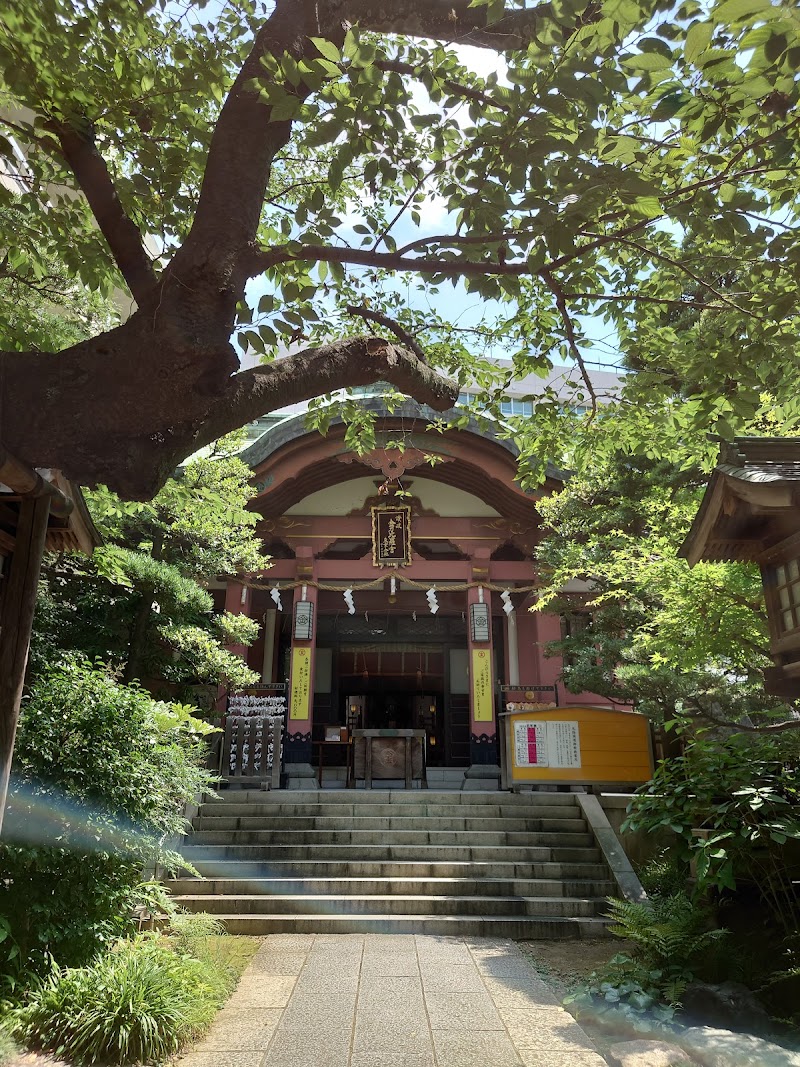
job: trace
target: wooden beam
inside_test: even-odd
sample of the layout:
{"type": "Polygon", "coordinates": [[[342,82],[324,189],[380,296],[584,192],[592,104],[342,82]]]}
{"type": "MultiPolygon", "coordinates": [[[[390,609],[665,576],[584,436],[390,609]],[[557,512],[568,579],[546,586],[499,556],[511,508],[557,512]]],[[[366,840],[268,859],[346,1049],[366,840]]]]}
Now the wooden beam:
{"type": "Polygon", "coordinates": [[[50,512],[59,517],[66,518],[73,510],[73,502],[62,493],[54,483],[44,478],[36,471],[22,463],[13,456],[0,443],[0,483],[5,485],[21,498],[47,495],[50,499],[50,512]]]}
{"type": "Polygon", "coordinates": [[[0,828],[1,832],[10,776],[16,730],[27,662],[31,630],[35,607],[37,587],[47,531],[51,499],[50,493],[23,500],[21,504],[15,547],[0,612],[0,828]]]}

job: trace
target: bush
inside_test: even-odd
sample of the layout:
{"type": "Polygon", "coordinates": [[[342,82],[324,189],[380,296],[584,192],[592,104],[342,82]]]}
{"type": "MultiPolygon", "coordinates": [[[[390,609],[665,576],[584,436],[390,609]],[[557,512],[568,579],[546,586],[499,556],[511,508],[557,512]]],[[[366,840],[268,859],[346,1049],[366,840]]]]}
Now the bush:
{"type": "Polygon", "coordinates": [[[4,1024],[0,1024],[0,1067],[4,1067],[14,1058],[18,1051],[15,1043],[11,1035],[6,1028],[4,1024]]]}
{"type": "Polygon", "coordinates": [[[648,897],[658,897],[671,896],[677,894],[685,894],[690,873],[688,864],[682,860],[670,849],[665,849],[643,864],[637,871],[640,881],[648,897]]]}
{"type": "Polygon", "coordinates": [[[624,954],[618,954],[611,959],[603,970],[593,972],[577,991],[565,998],[565,1003],[578,1019],[586,1015],[601,1023],[604,1016],[613,1019],[616,1026],[622,1018],[635,1030],[650,1031],[654,1024],[666,1024],[672,1021],[680,994],[686,985],[675,985],[672,978],[662,970],[653,968],[624,954]]]}
{"type": "Polygon", "coordinates": [[[54,970],[29,996],[27,1002],[12,1014],[13,1031],[28,1044],[82,1064],[160,1062],[172,1056],[208,1026],[216,1010],[229,991],[229,983],[209,965],[191,957],[173,952],[160,937],[139,937],[120,944],[88,967],[54,970]]]}
{"type": "Polygon", "coordinates": [[[616,1017],[623,1015],[637,1029],[646,1029],[652,1022],[665,1023],[670,1021],[688,984],[697,976],[697,972],[713,967],[718,948],[726,939],[727,931],[709,928],[710,911],[679,892],[668,896],[656,896],[644,904],[609,898],[612,933],[633,943],[633,955],[619,954],[613,957],[605,969],[592,973],[586,983],[568,999],[578,1016],[587,1009],[595,1015],[612,1013],[616,1017]]]}
{"type": "Polygon", "coordinates": [[[20,718],[12,786],[4,831],[8,843],[0,845],[0,912],[5,938],[0,937],[0,973],[46,972],[53,957],[61,965],[79,965],[122,934],[132,931],[132,911],[139,897],[142,867],[167,856],[165,841],[185,828],[182,813],[185,803],[213,780],[203,769],[202,725],[186,715],[186,709],[155,701],[140,687],[120,685],[106,670],[74,657],[53,667],[39,678],[20,718]]]}
{"type": "Polygon", "coordinates": [[[236,986],[241,970],[236,967],[230,956],[232,940],[226,936],[224,924],[214,916],[206,913],[176,913],[171,916],[169,931],[170,942],[176,952],[193,957],[208,965],[231,990],[236,986]]]}
{"type": "Polygon", "coordinates": [[[661,762],[652,780],[633,798],[623,830],[658,832],[668,827],[677,835],[675,847],[679,861],[694,863],[698,892],[734,890],[741,879],[758,886],[763,900],[780,926],[790,935],[796,930],[798,909],[791,872],[787,868],[784,846],[788,839],[800,840],[800,769],[780,763],[774,740],[737,735],[693,738],[688,744],[684,756],[661,762]]]}

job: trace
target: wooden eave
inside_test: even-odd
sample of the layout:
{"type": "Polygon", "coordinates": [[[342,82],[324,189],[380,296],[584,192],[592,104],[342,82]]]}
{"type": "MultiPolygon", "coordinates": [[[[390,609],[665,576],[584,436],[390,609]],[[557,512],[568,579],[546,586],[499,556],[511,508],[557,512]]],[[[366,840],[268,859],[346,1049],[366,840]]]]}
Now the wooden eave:
{"type": "Polygon", "coordinates": [[[14,550],[19,506],[22,499],[47,495],[50,499],[50,510],[45,545],[46,551],[61,552],[78,552],[90,555],[103,541],[94,525],[79,487],[68,480],[61,472],[53,470],[41,472],[28,468],[0,447],[0,555],[10,555],[14,550]]]}
{"type": "Polygon", "coordinates": [[[800,482],[782,478],[753,480],[739,476],[738,472],[720,465],[712,474],[699,509],[691,528],[678,553],[693,566],[701,560],[713,562],[757,562],[774,542],[787,536],[792,525],[800,525],[800,482]]]}

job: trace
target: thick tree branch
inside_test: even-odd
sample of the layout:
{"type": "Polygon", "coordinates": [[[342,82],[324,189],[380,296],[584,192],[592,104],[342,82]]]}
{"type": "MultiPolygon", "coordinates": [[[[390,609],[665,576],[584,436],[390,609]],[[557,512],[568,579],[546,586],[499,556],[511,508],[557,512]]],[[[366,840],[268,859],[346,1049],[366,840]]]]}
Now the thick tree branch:
{"type": "Polygon", "coordinates": [[[123,326],[107,332],[99,341],[82,342],[59,354],[0,352],[0,396],[7,400],[0,413],[4,442],[13,442],[19,457],[32,466],[59,466],[68,477],[83,484],[104,483],[128,499],[151,499],[185,456],[263,414],[286,405],[345,388],[388,381],[404,393],[442,412],[455,404],[458,388],[401,346],[377,337],[354,338],[297,353],[272,364],[233,374],[232,351],[211,352],[201,361],[188,349],[180,360],[170,351],[170,367],[165,370],[161,351],[154,344],[148,314],[140,310],[123,326]],[[41,381],[56,381],[58,386],[43,391],[41,381]],[[210,382],[209,365],[214,369],[214,380],[210,382]]]}
{"type": "Polygon", "coordinates": [[[693,705],[695,714],[711,724],[731,730],[758,734],[777,733],[785,732],[789,730],[800,730],[800,715],[796,718],[758,725],[742,722],[733,722],[720,718],[701,705],[697,700],[689,701],[693,705]]]}
{"type": "Polygon", "coordinates": [[[278,407],[300,402],[341,388],[372,384],[377,381],[388,381],[403,393],[438,411],[448,410],[456,403],[458,386],[441,376],[408,350],[383,339],[371,336],[347,339],[327,345],[308,349],[265,365],[240,372],[232,377],[228,391],[210,411],[195,442],[200,447],[278,407]]]}
{"type": "Polygon", "coordinates": [[[412,334],[390,317],[362,306],[348,305],[347,312],[352,315],[360,317],[366,321],[373,322],[389,330],[408,348],[414,353],[421,362],[427,363],[427,357],[424,351],[412,334]]]}
{"type": "Polygon", "coordinates": [[[140,304],[157,284],[157,277],[150,259],[145,250],[140,231],[123,208],[105,161],[97,149],[90,131],[79,131],[70,124],[53,121],[47,125],[58,140],[62,154],[86,198],[114,259],[134,298],[140,304]]]}
{"type": "MultiPolygon", "coordinates": [[[[525,9],[510,9],[490,25],[486,25],[486,6],[470,7],[470,0],[402,0],[392,3],[381,0],[328,0],[329,7],[336,4],[346,12],[348,18],[362,28],[382,33],[397,33],[409,36],[431,38],[444,42],[466,44],[501,51],[513,51],[523,49],[534,39],[538,25],[552,19],[552,8],[549,2],[525,9]]],[[[577,15],[576,24],[581,20],[577,15]]]]}
{"type": "Polygon", "coordinates": [[[248,256],[247,273],[252,277],[285,262],[334,262],[373,267],[393,271],[409,271],[424,274],[440,274],[447,277],[500,275],[515,276],[541,275],[543,268],[534,266],[527,262],[516,261],[504,263],[491,260],[478,261],[459,258],[407,257],[397,253],[383,253],[371,250],[327,246],[305,245],[290,251],[284,248],[255,250],[248,256]]]}

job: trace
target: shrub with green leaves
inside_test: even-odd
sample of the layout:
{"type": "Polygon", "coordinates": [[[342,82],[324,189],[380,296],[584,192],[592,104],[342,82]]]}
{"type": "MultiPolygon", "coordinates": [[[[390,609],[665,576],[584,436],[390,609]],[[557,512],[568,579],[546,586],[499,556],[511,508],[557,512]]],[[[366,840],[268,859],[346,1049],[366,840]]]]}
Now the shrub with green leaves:
{"type": "Polygon", "coordinates": [[[172,1056],[208,1026],[216,1010],[231,988],[226,977],[204,962],[175,952],[159,937],[141,937],[119,943],[113,951],[101,955],[92,965],[80,968],[54,969],[11,1016],[15,1034],[28,1044],[82,1064],[110,1063],[125,1064],[160,1062],[172,1056]]]}
{"type": "Polygon", "coordinates": [[[601,971],[592,972],[580,988],[565,998],[564,1003],[578,1019],[587,1016],[602,1024],[604,1018],[613,1019],[616,1026],[623,1018],[635,1031],[648,1032],[656,1025],[670,1023],[675,1013],[677,1001],[686,985],[660,969],[648,967],[644,962],[636,960],[624,954],[616,954],[601,971]]]}
{"type": "Polygon", "coordinates": [[[38,678],[20,719],[11,790],[0,854],[0,916],[4,917],[0,956],[5,973],[47,970],[51,956],[61,965],[81,964],[132,927],[132,910],[140,893],[141,869],[165,853],[166,841],[184,830],[183,805],[213,780],[201,766],[205,755],[200,739],[206,726],[190,717],[185,709],[156,701],[141,687],[120,685],[105,669],[72,657],[50,668],[38,678]]]}
{"type": "Polygon", "coordinates": [[[5,1067],[15,1056],[17,1052],[17,1047],[10,1033],[4,1024],[0,1024],[0,1067],[5,1067]]]}
{"type": "Polygon", "coordinates": [[[691,975],[697,962],[706,958],[726,936],[726,931],[713,927],[709,909],[683,894],[677,893],[669,896],[655,897],[641,904],[609,897],[609,916],[613,921],[611,932],[635,945],[635,956],[647,966],[691,975]]]}
{"type": "Polygon", "coordinates": [[[748,880],[758,886],[764,900],[779,924],[790,934],[796,929],[798,908],[784,846],[788,840],[800,840],[800,769],[793,763],[783,763],[774,739],[744,735],[721,736],[704,734],[689,741],[683,756],[660,762],[651,782],[640,788],[631,803],[623,830],[654,832],[670,829],[676,836],[677,859],[694,863],[698,890],[735,890],[738,880],[748,880]]]}

